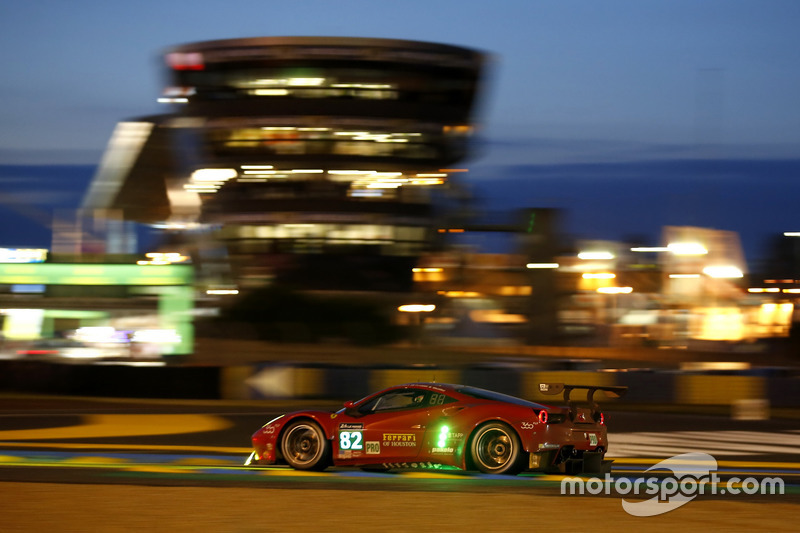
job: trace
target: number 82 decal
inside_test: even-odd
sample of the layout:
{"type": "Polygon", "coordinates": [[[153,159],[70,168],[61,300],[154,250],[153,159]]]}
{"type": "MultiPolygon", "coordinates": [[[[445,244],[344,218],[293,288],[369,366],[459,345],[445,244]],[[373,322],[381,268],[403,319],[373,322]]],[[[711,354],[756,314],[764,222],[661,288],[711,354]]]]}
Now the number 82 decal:
{"type": "Polygon", "coordinates": [[[341,450],[362,450],[362,433],[358,431],[349,432],[347,431],[341,431],[339,437],[339,446],[341,450]]]}

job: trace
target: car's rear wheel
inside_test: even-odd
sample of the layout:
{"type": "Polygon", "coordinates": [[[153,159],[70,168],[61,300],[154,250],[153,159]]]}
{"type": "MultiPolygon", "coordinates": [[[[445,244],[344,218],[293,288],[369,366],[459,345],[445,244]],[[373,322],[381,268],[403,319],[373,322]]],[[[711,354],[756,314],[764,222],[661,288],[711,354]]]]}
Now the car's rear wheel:
{"type": "Polygon", "coordinates": [[[515,431],[505,424],[501,423],[488,423],[479,427],[472,436],[470,449],[472,462],[477,469],[485,473],[516,475],[521,469],[522,448],[520,440],[515,431]]]}
{"type": "Polygon", "coordinates": [[[330,445],[321,428],[314,422],[302,420],[290,424],[284,432],[281,441],[281,453],[288,464],[295,469],[304,470],[323,470],[329,465],[330,445]]]}

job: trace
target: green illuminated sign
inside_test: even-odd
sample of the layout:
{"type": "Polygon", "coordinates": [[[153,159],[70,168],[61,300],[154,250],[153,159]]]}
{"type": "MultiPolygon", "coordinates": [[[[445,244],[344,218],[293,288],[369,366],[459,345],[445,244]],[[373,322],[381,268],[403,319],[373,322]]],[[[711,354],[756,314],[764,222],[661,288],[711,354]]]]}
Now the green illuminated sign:
{"type": "MultiPolygon", "coordinates": [[[[170,347],[169,353],[185,354],[193,352],[194,332],[192,321],[193,295],[193,269],[191,265],[135,265],[30,263],[26,264],[0,264],[0,284],[104,286],[112,285],[149,287],[148,292],[157,292],[159,296],[159,316],[163,328],[174,330],[180,340],[176,345],[170,347]]],[[[11,316],[6,318],[3,328],[8,338],[37,338],[44,330],[44,310],[17,310],[11,316]],[[28,316],[33,312],[37,314],[28,316]]],[[[49,319],[70,317],[82,320],[98,317],[90,311],[61,311],[56,316],[53,311],[47,311],[49,319]]]]}
{"type": "Polygon", "coordinates": [[[67,264],[39,263],[41,264],[0,264],[0,284],[41,284],[64,285],[139,285],[154,286],[191,284],[193,277],[192,267],[188,265],[145,265],[67,264]]]}

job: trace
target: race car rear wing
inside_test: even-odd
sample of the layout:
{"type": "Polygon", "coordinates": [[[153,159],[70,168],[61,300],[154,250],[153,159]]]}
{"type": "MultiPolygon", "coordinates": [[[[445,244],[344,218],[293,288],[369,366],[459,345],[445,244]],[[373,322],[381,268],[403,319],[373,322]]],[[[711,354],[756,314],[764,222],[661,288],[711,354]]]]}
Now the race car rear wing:
{"type": "Polygon", "coordinates": [[[594,398],[596,391],[602,391],[610,398],[619,398],[625,395],[628,389],[627,386],[578,385],[559,383],[539,383],[539,390],[542,394],[549,395],[555,395],[563,392],[563,398],[570,412],[570,418],[574,420],[579,405],[586,405],[591,409],[593,418],[599,418],[599,407],[594,398]],[[587,391],[585,400],[577,400],[570,398],[571,392],[576,389],[584,389],[587,391]]]}

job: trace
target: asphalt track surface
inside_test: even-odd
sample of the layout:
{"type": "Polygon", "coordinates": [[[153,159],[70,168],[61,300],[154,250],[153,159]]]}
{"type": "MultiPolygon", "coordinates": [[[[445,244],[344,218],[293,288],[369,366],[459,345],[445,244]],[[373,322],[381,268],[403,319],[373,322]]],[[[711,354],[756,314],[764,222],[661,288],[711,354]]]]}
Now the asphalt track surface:
{"type": "MultiPolygon", "coordinates": [[[[800,457],[795,454],[730,455],[720,460],[720,471],[725,477],[750,475],[758,478],[779,473],[787,482],[787,495],[700,496],[677,509],[655,517],[635,517],[624,511],[620,495],[561,495],[559,478],[527,475],[510,478],[444,471],[414,471],[376,474],[342,469],[321,473],[300,473],[284,468],[251,469],[240,466],[248,451],[249,434],[274,413],[309,405],[239,404],[208,402],[162,402],[24,397],[0,397],[0,531],[296,531],[498,531],[555,528],[564,531],[674,531],[678,528],[713,531],[796,531],[800,508],[800,457]]],[[[614,413],[614,431],[681,430],[742,430],[742,422],[715,417],[614,413]]],[[[619,458],[614,475],[639,474],[654,462],[643,457],[619,458]]],[[[747,424],[749,430],[790,432],[798,429],[797,421],[766,421],[747,424]]]]}

